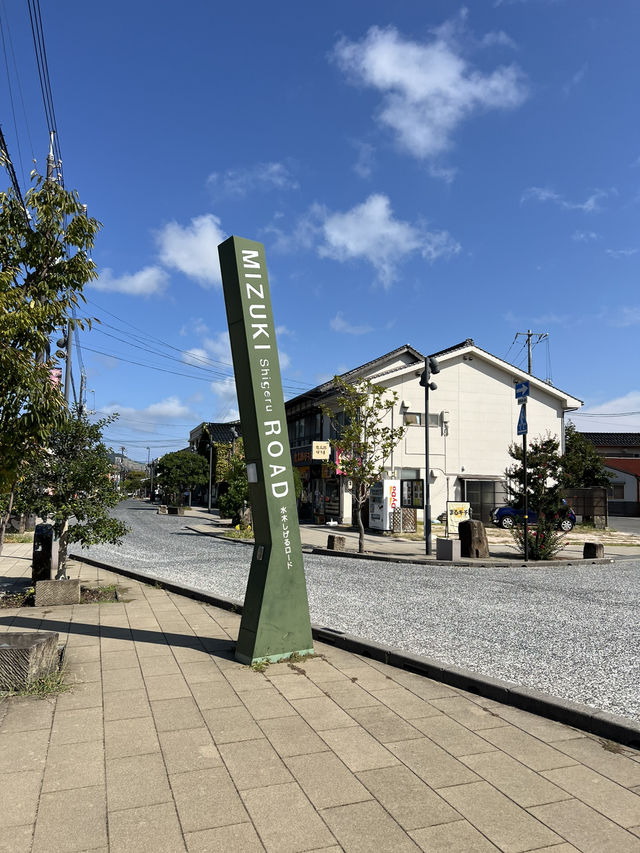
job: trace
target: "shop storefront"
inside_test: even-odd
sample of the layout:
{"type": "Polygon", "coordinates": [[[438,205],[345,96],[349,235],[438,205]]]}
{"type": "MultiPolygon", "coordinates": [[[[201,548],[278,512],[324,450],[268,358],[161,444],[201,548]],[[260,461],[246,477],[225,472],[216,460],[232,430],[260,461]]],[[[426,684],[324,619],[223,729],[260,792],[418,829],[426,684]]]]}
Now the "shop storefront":
{"type": "Polygon", "coordinates": [[[336,476],[331,465],[312,460],[312,445],[295,448],[292,452],[293,463],[301,477],[302,485],[302,491],[298,502],[299,520],[321,524],[331,520],[341,521],[341,510],[340,491],[342,478],[336,476]]]}

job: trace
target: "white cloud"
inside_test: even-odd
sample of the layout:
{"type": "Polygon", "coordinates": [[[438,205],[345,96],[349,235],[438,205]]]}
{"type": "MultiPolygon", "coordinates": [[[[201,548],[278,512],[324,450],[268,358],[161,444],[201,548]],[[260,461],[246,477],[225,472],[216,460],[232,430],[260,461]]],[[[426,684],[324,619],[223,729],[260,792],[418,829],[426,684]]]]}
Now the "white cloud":
{"type": "Polygon", "coordinates": [[[165,421],[179,420],[188,422],[196,416],[188,404],[183,403],[178,396],[170,396],[160,401],[139,409],[133,407],[120,405],[116,401],[98,409],[100,414],[108,415],[118,413],[119,420],[126,429],[137,432],[154,432],[157,425],[165,421]]]}
{"type": "Polygon", "coordinates": [[[639,250],[636,248],[625,248],[616,250],[610,249],[605,249],[605,253],[611,257],[615,259],[619,259],[629,257],[637,254],[639,250]]]}
{"type": "Polygon", "coordinates": [[[576,230],[572,235],[572,240],[585,243],[600,240],[600,235],[595,232],[591,231],[584,231],[576,230]]]}
{"type": "Polygon", "coordinates": [[[607,197],[609,193],[603,190],[596,190],[582,203],[571,202],[566,200],[562,195],[547,187],[528,187],[522,194],[521,199],[521,203],[531,200],[542,202],[551,202],[564,209],[571,210],[580,210],[586,213],[596,212],[600,210],[600,200],[607,197]]]}
{"type": "Polygon", "coordinates": [[[209,336],[202,339],[201,342],[208,355],[215,360],[223,362],[231,366],[232,360],[229,331],[224,331],[219,333],[214,337],[209,336]]]}
{"type": "Polygon", "coordinates": [[[496,46],[507,47],[511,49],[516,49],[517,46],[514,40],[507,34],[503,31],[496,31],[494,32],[490,32],[484,35],[481,40],[481,45],[484,47],[491,47],[496,46]]]}
{"type": "Polygon", "coordinates": [[[363,142],[355,142],[354,144],[358,153],[357,159],[354,165],[354,170],[358,176],[364,179],[371,177],[375,167],[375,147],[369,143],[363,142]]]}
{"type": "Polygon", "coordinates": [[[372,27],[360,42],[343,39],[336,45],[333,56],[338,65],[356,82],[376,89],[383,97],[377,119],[393,131],[401,147],[418,159],[433,158],[451,147],[453,135],[460,124],[474,114],[491,109],[515,109],[527,98],[527,90],[522,72],[516,65],[502,66],[487,74],[470,67],[451,35],[457,23],[444,25],[428,41],[419,42],[403,38],[395,28],[372,27]]]}
{"type": "Polygon", "coordinates": [[[616,327],[628,327],[634,325],[640,325],[640,306],[621,306],[612,310],[614,312],[607,312],[609,324],[616,327]]]}
{"type": "Polygon", "coordinates": [[[371,326],[365,325],[355,325],[351,324],[346,320],[344,318],[343,312],[339,311],[334,318],[331,319],[330,326],[333,330],[339,333],[343,333],[357,336],[369,333],[374,330],[371,326]]]}
{"type": "Polygon", "coordinates": [[[142,411],[152,417],[166,418],[188,417],[191,413],[189,407],[180,402],[179,398],[175,396],[171,396],[157,403],[152,404],[142,411]]]}
{"type": "Polygon", "coordinates": [[[245,169],[230,169],[222,173],[218,172],[211,173],[206,182],[213,190],[216,195],[229,196],[239,198],[243,197],[253,191],[267,191],[272,189],[287,190],[294,190],[299,188],[299,184],[292,176],[289,170],[284,164],[276,162],[259,163],[245,169]]]}
{"type": "Polygon", "coordinates": [[[120,293],[136,296],[148,296],[163,293],[169,282],[169,277],[166,271],[156,266],[148,266],[136,273],[119,276],[114,276],[111,269],[105,268],[96,281],[91,282],[90,286],[100,291],[120,293]]]}
{"type": "Polygon", "coordinates": [[[195,347],[183,352],[182,359],[185,363],[202,367],[208,362],[208,355],[206,349],[195,347]]]}
{"type": "Polygon", "coordinates": [[[430,261],[460,252],[460,245],[445,231],[432,232],[423,227],[394,219],[388,197],[381,194],[374,194],[361,204],[344,213],[326,213],[321,226],[324,241],[318,248],[319,255],[341,261],[356,259],[365,260],[372,264],[383,287],[388,288],[397,277],[396,265],[410,255],[419,254],[430,261]]]}
{"type": "Polygon", "coordinates": [[[237,404],[236,386],[234,377],[227,377],[226,379],[214,381],[210,386],[211,390],[216,396],[218,400],[218,410],[220,419],[233,420],[237,419],[239,415],[237,404]]]}
{"type": "Polygon", "coordinates": [[[571,413],[570,417],[574,420],[579,430],[586,432],[595,432],[599,431],[610,432],[640,432],[640,403],[640,390],[632,390],[622,396],[617,397],[594,406],[586,406],[578,412],[571,413]],[[596,417],[581,417],[582,414],[593,415],[603,414],[602,420],[596,417]],[[608,419],[606,415],[614,415],[608,419]],[[635,413],[630,415],[621,413],[635,413]]]}
{"type": "Polygon", "coordinates": [[[581,67],[570,79],[563,87],[562,91],[565,96],[568,96],[571,92],[584,78],[588,69],[588,64],[584,63],[581,67]]]}
{"type": "Polygon", "coordinates": [[[160,259],[165,266],[178,270],[205,287],[222,285],[217,246],[227,237],[221,227],[221,220],[212,214],[206,214],[192,219],[190,225],[184,227],[175,221],[167,224],[157,234],[160,259]]]}
{"type": "Polygon", "coordinates": [[[291,365],[291,360],[288,354],[281,350],[278,351],[279,360],[279,364],[281,372],[287,370],[291,365]]]}

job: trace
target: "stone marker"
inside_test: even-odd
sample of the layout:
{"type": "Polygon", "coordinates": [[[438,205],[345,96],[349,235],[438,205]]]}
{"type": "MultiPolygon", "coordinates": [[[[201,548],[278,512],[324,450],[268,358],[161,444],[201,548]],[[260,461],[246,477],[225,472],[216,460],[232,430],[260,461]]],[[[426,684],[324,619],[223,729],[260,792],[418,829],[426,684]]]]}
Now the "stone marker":
{"type": "Polygon", "coordinates": [[[489,557],[489,550],[485,527],[481,521],[475,520],[465,520],[460,523],[458,528],[461,547],[461,557],[485,559],[489,557]]]}
{"type": "Polygon", "coordinates": [[[35,606],[48,606],[78,604],[80,603],[80,579],[67,579],[65,580],[44,580],[38,581],[35,585],[35,606]]]}
{"type": "Polygon", "coordinates": [[[342,551],[346,551],[346,537],[334,534],[329,534],[327,541],[327,549],[331,550],[342,551]]]}
{"type": "Polygon", "coordinates": [[[17,690],[25,688],[35,681],[55,672],[58,666],[58,632],[7,632],[0,635],[0,690],[17,690]]]}
{"type": "Polygon", "coordinates": [[[168,509],[167,505],[159,505],[157,512],[159,514],[168,514],[168,509]]]}
{"type": "Polygon", "coordinates": [[[583,559],[604,558],[604,546],[602,543],[588,541],[584,543],[583,552],[583,559]]]}
{"type": "Polygon", "coordinates": [[[167,508],[168,514],[181,516],[185,516],[185,506],[168,506],[167,508]]]}

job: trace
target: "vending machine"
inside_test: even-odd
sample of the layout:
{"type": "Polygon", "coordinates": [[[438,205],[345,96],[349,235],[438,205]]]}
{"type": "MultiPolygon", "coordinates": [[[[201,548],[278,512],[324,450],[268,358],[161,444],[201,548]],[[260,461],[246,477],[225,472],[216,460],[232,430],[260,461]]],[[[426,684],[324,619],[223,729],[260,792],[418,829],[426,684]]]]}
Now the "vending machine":
{"type": "Polygon", "coordinates": [[[386,479],[373,485],[370,490],[369,501],[369,527],[376,530],[389,531],[393,530],[393,513],[395,509],[400,509],[400,480],[386,479]]]}

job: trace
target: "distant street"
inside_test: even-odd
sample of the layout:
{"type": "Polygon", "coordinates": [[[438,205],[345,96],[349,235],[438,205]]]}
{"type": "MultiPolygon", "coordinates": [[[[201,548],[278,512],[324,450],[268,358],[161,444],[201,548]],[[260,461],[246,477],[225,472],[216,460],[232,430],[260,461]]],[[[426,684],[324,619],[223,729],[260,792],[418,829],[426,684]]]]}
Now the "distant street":
{"type": "MultiPolygon", "coordinates": [[[[529,687],[640,720],[640,616],[640,560],[626,560],[609,565],[580,565],[569,567],[496,568],[413,565],[304,554],[312,622],[529,687]]],[[[251,555],[251,545],[223,541],[186,530],[187,518],[158,515],[155,508],[137,501],[126,501],[114,511],[133,528],[121,547],[93,546],[87,554],[107,563],[158,576],[243,601],[251,555]]]]}

